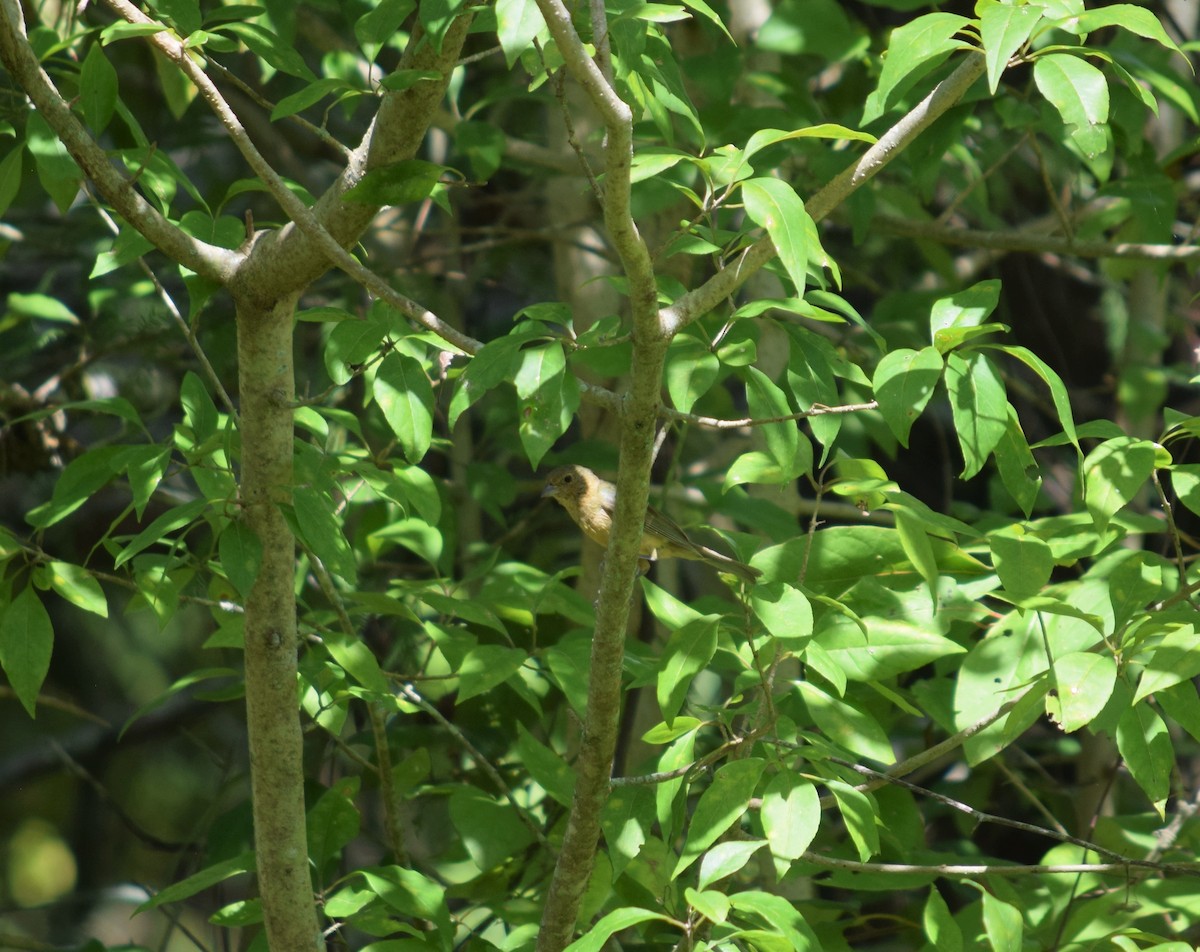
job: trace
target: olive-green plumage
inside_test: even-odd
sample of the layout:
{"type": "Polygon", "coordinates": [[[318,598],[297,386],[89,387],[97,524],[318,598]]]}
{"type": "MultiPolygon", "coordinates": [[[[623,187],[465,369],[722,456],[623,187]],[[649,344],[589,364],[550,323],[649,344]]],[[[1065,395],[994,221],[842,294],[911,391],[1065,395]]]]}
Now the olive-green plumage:
{"type": "MultiPolygon", "coordinates": [[[[602,479],[589,469],[578,465],[565,465],[557,468],[550,473],[541,495],[558,501],[587,536],[602,546],[607,546],[616,498],[616,490],[613,484],[602,479]]],[[[675,557],[703,561],[722,571],[730,572],[749,583],[762,576],[759,570],[692,541],[676,523],[649,506],[645,518],[640,555],[647,560],[675,557]]]]}

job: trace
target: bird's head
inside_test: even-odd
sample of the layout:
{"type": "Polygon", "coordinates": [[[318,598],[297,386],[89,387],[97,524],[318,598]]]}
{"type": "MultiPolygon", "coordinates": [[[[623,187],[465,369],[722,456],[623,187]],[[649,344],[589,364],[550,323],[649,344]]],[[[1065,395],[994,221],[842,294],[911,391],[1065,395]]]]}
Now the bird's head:
{"type": "Polygon", "coordinates": [[[541,494],[541,498],[553,498],[570,511],[577,511],[581,500],[598,480],[594,473],[582,466],[571,464],[556,468],[548,476],[541,494]]]}

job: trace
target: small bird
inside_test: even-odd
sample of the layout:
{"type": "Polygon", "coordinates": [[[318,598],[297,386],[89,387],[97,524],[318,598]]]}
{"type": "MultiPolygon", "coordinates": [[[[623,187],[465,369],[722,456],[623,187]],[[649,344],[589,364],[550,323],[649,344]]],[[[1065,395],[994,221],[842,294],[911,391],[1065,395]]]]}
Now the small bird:
{"type": "MultiPolygon", "coordinates": [[[[607,546],[616,498],[616,487],[582,465],[564,465],[550,472],[541,495],[558,501],[589,538],[603,546],[607,546]]],[[[704,561],[722,571],[729,572],[748,582],[756,581],[762,574],[759,570],[692,541],[676,523],[649,506],[645,516],[640,555],[645,560],[674,557],[704,561]]]]}

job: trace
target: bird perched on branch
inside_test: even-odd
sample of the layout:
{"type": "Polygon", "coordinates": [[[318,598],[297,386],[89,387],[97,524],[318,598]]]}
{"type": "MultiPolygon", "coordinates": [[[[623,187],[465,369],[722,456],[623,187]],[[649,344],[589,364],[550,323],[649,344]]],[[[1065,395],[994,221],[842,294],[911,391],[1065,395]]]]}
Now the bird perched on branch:
{"type": "MultiPolygon", "coordinates": [[[[550,472],[541,495],[558,501],[589,538],[603,546],[607,546],[616,498],[616,487],[582,465],[564,465],[550,472]]],[[[675,557],[706,562],[721,571],[729,572],[748,582],[756,581],[762,573],[751,566],[692,541],[676,523],[649,506],[646,513],[640,550],[641,557],[648,560],[675,557]]]]}

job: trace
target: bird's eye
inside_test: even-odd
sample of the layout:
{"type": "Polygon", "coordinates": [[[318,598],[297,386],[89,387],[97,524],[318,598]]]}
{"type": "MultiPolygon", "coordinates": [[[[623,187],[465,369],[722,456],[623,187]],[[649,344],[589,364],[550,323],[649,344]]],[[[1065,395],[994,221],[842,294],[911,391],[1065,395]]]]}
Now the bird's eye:
{"type": "Polygon", "coordinates": [[[564,484],[569,483],[573,480],[573,476],[570,474],[566,474],[563,478],[564,484]]]}

